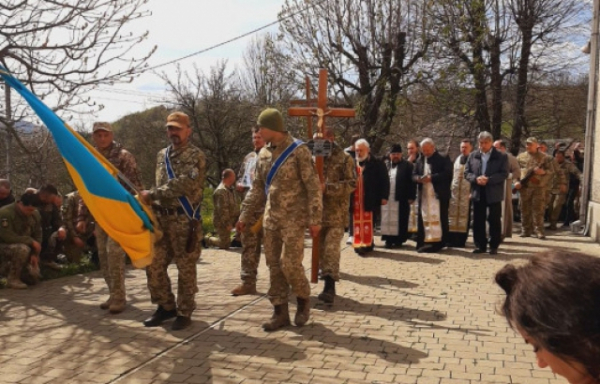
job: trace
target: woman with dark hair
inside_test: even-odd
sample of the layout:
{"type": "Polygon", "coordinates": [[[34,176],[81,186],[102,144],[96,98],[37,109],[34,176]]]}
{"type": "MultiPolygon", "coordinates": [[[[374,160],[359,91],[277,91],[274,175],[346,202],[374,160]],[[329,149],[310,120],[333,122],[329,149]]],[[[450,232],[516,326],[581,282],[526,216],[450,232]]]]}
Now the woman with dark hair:
{"type": "Polygon", "coordinates": [[[506,293],[506,298],[501,308],[501,312],[507,319],[511,327],[520,333],[528,344],[532,345],[540,368],[550,367],[555,374],[565,377],[570,384],[600,384],[600,259],[582,253],[559,251],[546,251],[533,256],[528,264],[519,267],[509,264],[502,268],[495,276],[495,281],[506,293]]]}

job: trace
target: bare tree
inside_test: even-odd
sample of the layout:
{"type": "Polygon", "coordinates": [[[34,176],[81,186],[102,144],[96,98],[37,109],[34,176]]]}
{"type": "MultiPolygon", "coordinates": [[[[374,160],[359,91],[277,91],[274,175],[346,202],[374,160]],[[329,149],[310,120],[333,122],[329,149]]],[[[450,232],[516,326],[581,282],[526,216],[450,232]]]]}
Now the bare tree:
{"type": "MultiPolygon", "coordinates": [[[[97,85],[129,81],[147,65],[147,60],[153,52],[133,52],[134,47],[147,38],[148,34],[129,28],[132,22],[149,14],[143,9],[148,0],[81,0],[49,1],[2,0],[0,4],[0,63],[11,71],[13,75],[26,84],[37,96],[50,102],[53,109],[67,113],[83,107],[88,110],[102,109],[102,105],[97,104],[83,94],[97,85]]],[[[10,92],[4,95],[6,114],[0,117],[0,121],[13,136],[18,136],[11,123],[27,116],[28,110],[23,103],[16,103],[10,108],[10,92]]]]}
{"type": "Polygon", "coordinates": [[[423,10],[429,3],[418,0],[337,0],[324,1],[286,0],[282,13],[281,37],[286,45],[290,67],[297,71],[300,85],[305,73],[317,79],[319,67],[328,69],[330,81],[335,88],[335,99],[340,99],[350,105],[357,104],[359,129],[360,133],[371,141],[373,150],[378,152],[388,135],[397,111],[397,105],[403,89],[419,80],[418,65],[431,43],[429,21],[423,10]]]}
{"type": "Polygon", "coordinates": [[[221,62],[212,67],[208,75],[196,68],[194,73],[183,72],[178,68],[175,78],[171,78],[164,74],[162,76],[174,98],[177,107],[190,116],[194,133],[193,139],[197,146],[205,152],[207,159],[207,181],[215,187],[220,181],[221,172],[226,168],[232,168],[237,169],[243,157],[250,149],[250,132],[257,116],[252,112],[255,106],[243,97],[235,72],[227,75],[226,62],[221,62]]]}
{"type": "Polygon", "coordinates": [[[285,103],[291,99],[299,87],[293,74],[288,71],[285,64],[285,57],[282,52],[279,42],[270,34],[264,34],[262,36],[252,39],[243,56],[244,67],[240,71],[240,81],[245,93],[247,97],[251,98],[259,107],[272,106],[278,104],[285,103]]]}

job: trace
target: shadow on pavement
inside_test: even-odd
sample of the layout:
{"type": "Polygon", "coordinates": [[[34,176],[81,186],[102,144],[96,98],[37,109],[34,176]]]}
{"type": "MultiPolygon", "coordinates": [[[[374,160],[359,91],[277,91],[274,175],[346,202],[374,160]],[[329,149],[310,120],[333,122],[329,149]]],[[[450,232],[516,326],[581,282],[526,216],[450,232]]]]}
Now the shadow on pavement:
{"type": "Polygon", "coordinates": [[[415,288],[419,286],[419,284],[414,283],[407,281],[377,276],[364,276],[354,275],[343,272],[339,274],[341,279],[351,281],[358,284],[363,285],[369,286],[377,288],[383,288],[387,289],[391,286],[398,288],[415,288]]]}

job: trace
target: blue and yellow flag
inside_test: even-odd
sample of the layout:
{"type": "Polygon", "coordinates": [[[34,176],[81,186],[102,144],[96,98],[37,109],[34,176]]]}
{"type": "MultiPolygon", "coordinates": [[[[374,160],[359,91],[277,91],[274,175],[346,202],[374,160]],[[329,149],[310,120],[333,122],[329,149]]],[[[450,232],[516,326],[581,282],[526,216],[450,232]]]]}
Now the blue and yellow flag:
{"type": "Polygon", "coordinates": [[[26,100],[50,131],[62,156],[71,177],[82,198],[97,222],[113,240],[120,244],[131,259],[134,266],[140,268],[149,265],[152,259],[155,229],[153,223],[156,223],[150,209],[142,204],[125,189],[116,179],[119,174],[118,169],[102,156],[82,137],[64,122],[49,108],[4,68],[0,65],[0,75],[8,85],[16,91],[26,100]]]}

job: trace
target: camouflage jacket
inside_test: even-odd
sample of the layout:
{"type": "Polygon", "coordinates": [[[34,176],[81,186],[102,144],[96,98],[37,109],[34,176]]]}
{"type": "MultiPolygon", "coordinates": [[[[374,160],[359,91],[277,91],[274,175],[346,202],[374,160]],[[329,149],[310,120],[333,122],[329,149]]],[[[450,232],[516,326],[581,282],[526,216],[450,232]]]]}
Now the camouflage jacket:
{"type": "Polygon", "coordinates": [[[216,228],[225,228],[229,226],[233,227],[238,219],[240,212],[240,204],[234,189],[226,187],[223,183],[220,183],[213,193],[214,210],[213,215],[213,223],[216,228]]]}
{"type": "Polygon", "coordinates": [[[256,163],[258,156],[258,151],[252,151],[246,155],[240,168],[238,172],[237,179],[237,185],[243,187],[246,193],[251,186],[254,178],[256,163]]]}
{"type": "Polygon", "coordinates": [[[541,152],[537,152],[532,155],[527,152],[523,152],[517,156],[517,160],[521,169],[521,181],[528,177],[526,187],[541,188],[546,188],[550,181],[552,180],[554,167],[552,163],[553,162],[553,158],[541,152]],[[535,167],[541,167],[546,173],[543,175],[536,175],[532,173],[535,167]]]}
{"type": "Polygon", "coordinates": [[[171,209],[181,207],[178,198],[185,195],[190,201],[195,209],[202,201],[206,167],[205,155],[200,149],[189,143],[185,147],[176,149],[171,148],[170,157],[171,166],[175,175],[173,179],[169,180],[165,163],[165,159],[167,148],[160,150],[157,156],[156,179],[156,186],[150,190],[150,196],[152,200],[157,202],[161,207],[171,209]]]}
{"type": "Polygon", "coordinates": [[[250,224],[257,211],[265,207],[263,224],[265,228],[274,229],[296,226],[320,225],[322,216],[322,203],[319,180],[312,162],[312,155],[307,146],[301,145],[293,152],[281,166],[272,181],[267,195],[265,191],[266,179],[272,165],[287,147],[293,143],[294,139],[291,135],[287,135],[283,142],[275,148],[270,144],[262,148],[258,155],[254,182],[243,203],[240,221],[250,224]]]}
{"type": "Polygon", "coordinates": [[[61,227],[63,223],[61,215],[60,208],[53,203],[46,203],[48,204],[43,204],[38,207],[41,219],[41,226],[45,236],[49,236],[53,232],[57,230],[61,227]]]}
{"type": "MultiPolygon", "coordinates": [[[[104,150],[98,150],[101,154],[121,172],[138,190],[142,190],[143,188],[141,181],[141,175],[137,167],[135,157],[119,143],[113,141],[110,147],[104,150]]],[[[134,192],[125,184],[122,181],[121,183],[129,192],[133,193],[134,192]]]]}
{"type": "Polygon", "coordinates": [[[555,176],[553,180],[552,190],[551,190],[553,194],[557,194],[561,193],[560,190],[561,180],[565,179],[565,184],[568,188],[570,178],[573,177],[581,181],[581,173],[577,167],[570,161],[566,160],[560,165],[555,159],[554,161],[557,171],[560,175],[560,178],[555,176]]]}
{"type": "Polygon", "coordinates": [[[67,235],[71,237],[80,237],[81,235],[76,231],[76,226],[79,221],[85,221],[88,229],[93,219],[89,213],[84,216],[79,216],[79,208],[83,203],[78,191],[73,191],[65,196],[61,209],[61,213],[63,221],[63,226],[67,232],[67,235]]]}
{"type": "MultiPolygon", "coordinates": [[[[141,181],[141,175],[137,167],[135,157],[119,143],[114,141],[107,149],[103,150],[96,148],[100,154],[106,158],[111,163],[140,191],[143,189],[141,181]]],[[[78,216],[92,219],[90,214],[82,199],[79,199],[78,216]]],[[[122,186],[128,191],[133,194],[136,193],[126,184],[123,181],[119,180],[122,186]]]]}
{"type": "Polygon", "coordinates": [[[40,214],[37,210],[30,216],[23,215],[18,209],[16,203],[13,203],[0,208],[0,243],[5,244],[24,244],[30,246],[36,241],[42,243],[42,237],[41,218],[40,214]]]}
{"type": "Polygon", "coordinates": [[[322,225],[329,227],[344,227],[348,224],[349,214],[350,194],[355,190],[357,177],[354,159],[339,146],[334,143],[331,156],[324,158],[323,174],[325,183],[325,189],[323,193],[323,210],[322,225]]]}

